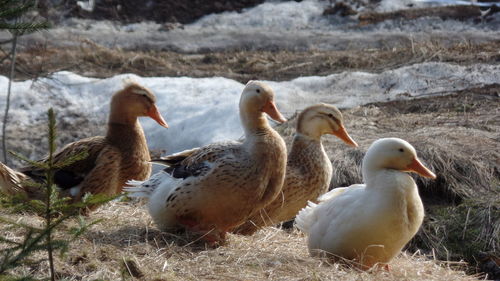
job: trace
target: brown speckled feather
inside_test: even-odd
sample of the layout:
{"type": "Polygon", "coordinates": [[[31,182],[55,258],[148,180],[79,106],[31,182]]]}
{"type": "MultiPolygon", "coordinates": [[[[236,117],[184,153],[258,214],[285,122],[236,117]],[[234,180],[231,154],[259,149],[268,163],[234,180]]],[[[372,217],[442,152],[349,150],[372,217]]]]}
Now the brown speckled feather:
{"type": "Polygon", "coordinates": [[[247,235],[253,233],[263,226],[273,226],[280,222],[292,219],[297,213],[302,208],[306,205],[308,201],[315,201],[318,196],[326,192],[328,189],[332,173],[332,165],[326,154],[320,141],[309,138],[298,134],[294,139],[291,150],[288,156],[287,169],[282,191],[278,195],[275,200],[259,211],[255,213],[249,218],[247,222],[240,226],[234,232],[247,235]]]}
{"type": "MultiPolygon", "coordinates": [[[[215,229],[214,235],[222,234],[240,224],[252,213],[257,209],[261,208],[277,195],[281,187],[281,182],[274,182],[283,178],[278,174],[284,171],[285,162],[279,159],[285,156],[285,146],[278,134],[270,129],[269,132],[259,137],[258,143],[262,146],[267,146],[267,150],[256,157],[249,149],[248,145],[234,142],[214,144],[203,147],[191,152],[189,156],[173,166],[182,169],[189,175],[182,174],[184,179],[170,194],[165,202],[165,208],[175,215],[180,222],[189,222],[196,225],[196,230],[201,231],[215,229]]],[[[161,228],[167,229],[173,227],[161,221],[156,221],[161,228]]]]}
{"type": "Polygon", "coordinates": [[[308,201],[316,202],[317,197],[328,190],[332,173],[332,165],[321,144],[321,136],[325,134],[331,134],[335,135],[351,146],[357,146],[344,129],[342,115],[336,107],[326,104],[317,104],[307,108],[298,116],[297,129],[288,158],[285,180],[281,193],[269,204],[262,209],[256,212],[243,224],[234,230],[235,233],[250,235],[263,226],[272,226],[284,221],[292,220],[300,209],[306,206],[308,201]]]}
{"type": "Polygon", "coordinates": [[[240,115],[245,134],[245,142],[234,142],[218,143],[174,154],[159,161],[169,166],[146,182],[130,182],[134,187],[126,189],[134,196],[149,198],[148,208],[151,216],[160,229],[169,231],[178,228],[184,228],[202,235],[204,240],[210,242],[223,242],[226,233],[245,221],[252,213],[270,203],[277,195],[281,189],[284,179],[287,153],[285,143],[279,134],[269,126],[265,113],[279,122],[285,121],[274,104],[274,93],[270,87],[261,82],[251,81],[245,86],[240,101],[240,115]]]}

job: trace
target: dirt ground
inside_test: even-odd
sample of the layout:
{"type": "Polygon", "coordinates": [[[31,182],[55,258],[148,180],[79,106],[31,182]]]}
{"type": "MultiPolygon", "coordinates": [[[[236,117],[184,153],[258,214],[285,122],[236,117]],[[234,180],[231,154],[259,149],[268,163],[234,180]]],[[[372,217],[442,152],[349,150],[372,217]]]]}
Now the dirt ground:
{"type": "Polygon", "coordinates": [[[38,2],[39,8],[43,15],[53,20],[61,19],[61,17],[76,17],[100,20],[104,19],[118,21],[125,23],[131,23],[143,21],[145,19],[157,22],[165,22],[186,24],[194,21],[207,14],[218,13],[226,11],[240,11],[244,8],[252,7],[264,2],[264,0],[240,0],[236,1],[228,0],[207,1],[199,0],[171,0],[149,1],[145,4],[143,1],[125,0],[112,0],[96,1],[94,10],[91,12],[81,9],[72,1],[65,0],[59,1],[42,0],[38,2]]]}

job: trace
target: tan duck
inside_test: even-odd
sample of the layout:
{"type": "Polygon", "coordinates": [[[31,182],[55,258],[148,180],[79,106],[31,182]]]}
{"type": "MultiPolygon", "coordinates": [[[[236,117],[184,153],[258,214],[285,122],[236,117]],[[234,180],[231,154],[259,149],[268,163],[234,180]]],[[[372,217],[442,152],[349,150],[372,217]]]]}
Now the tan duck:
{"type": "Polygon", "coordinates": [[[274,225],[294,218],[298,211],[306,206],[308,201],[315,201],[318,196],[328,191],[332,173],[332,165],[322,145],[321,136],[325,134],[333,134],[351,146],[357,147],[357,145],[348,134],[344,127],[342,114],[335,106],[326,104],[318,104],[304,109],[298,116],[296,132],[288,158],[285,180],[281,193],[267,206],[254,214],[248,221],[234,230],[236,234],[251,235],[261,227],[274,225]]]}
{"type": "Polygon", "coordinates": [[[336,260],[340,258],[354,261],[354,265],[366,270],[376,265],[383,265],[388,268],[387,263],[400,252],[406,243],[415,235],[422,223],[424,215],[424,209],[414,180],[405,172],[414,172],[422,176],[433,179],[437,177],[419,161],[415,149],[406,141],[396,138],[386,138],[375,141],[369,148],[363,160],[362,171],[364,184],[358,184],[347,187],[334,189],[319,198],[320,204],[309,203],[309,206],[300,211],[295,220],[297,227],[308,235],[308,247],[312,256],[326,256],[336,260]]]}
{"type": "Polygon", "coordinates": [[[148,208],[151,216],[160,229],[170,231],[181,228],[202,235],[202,239],[210,243],[224,243],[225,233],[242,223],[255,211],[263,207],[273,200],[280,191],[283,183],[286,165],[286,147],[282,138],[268,123],[265,113],[279,122],[286,121],[279,112],[274,103],[274,91],[263,82],[249,81],[242,92],[239,106],[241,122],[245,132],[245,142],[217,143],[186,151],[167,157],[160,161],[169,167],[153,176],[147,182],[128,182],[133,185],[137,188],[126,188],[132,196],[149,198],[148,208]]]}
{"type": "MultiPolygon", "coordinates": [[[[62,161],[69,156],[84,151],[88,151],[88,157],[56,171],[55,176],[55,182],[61,191],[61,195],[72,197],[74,201],[80,200],[85,193],[113,195],[120,193],[126,182],[131,179],[140,180],[147,179],[151,172],[150,156],[143,130],[138,120],[139,116],[149,116],[162,126],[169,127],[155,106],[156,98],[151,91],[135,83],[129,83],[121,90],[114,94],[111,100],[111,105],[106,137],[98,136],[84,139],[68,144],[55,154],[54,162],[62,161]]],[[[40,182],[44,176],[44,172],[34,167],[25,167],[16,172],[0,162],[0,191],[10,195],[22,193],[28,198],[41,199],[44,194],[41,190],[25,185],[24,182],[29,179],[40,182]]]]}

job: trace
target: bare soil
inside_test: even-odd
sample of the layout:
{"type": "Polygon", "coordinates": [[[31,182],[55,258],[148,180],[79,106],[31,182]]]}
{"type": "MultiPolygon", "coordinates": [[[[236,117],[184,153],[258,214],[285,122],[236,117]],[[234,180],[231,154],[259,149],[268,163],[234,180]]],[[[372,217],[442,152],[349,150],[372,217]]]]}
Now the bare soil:
{"type": "Polygon", "coordinates": [[[38,2],[38,6],[43,16],[55,20],[61,19],[61,17],[77,17],[89,19],[102,20],[104,19],[118,21],[125,23],[132,23],[146,20],[164,23],[180,23],[184,24],[192,22],[207,14],[218,13],[226,11],[240,11],[244,8],[255,6],[264,2],[264,0],[240,0],[236,1],[226,0],[209,1],[199,0],[156,0],[147,2],[132,0],[115,0],[95,1],[95,7],[92,12],[86,11],[78,7],[75,2],[66,0],[58,1],[43,0],[38,2]]]}

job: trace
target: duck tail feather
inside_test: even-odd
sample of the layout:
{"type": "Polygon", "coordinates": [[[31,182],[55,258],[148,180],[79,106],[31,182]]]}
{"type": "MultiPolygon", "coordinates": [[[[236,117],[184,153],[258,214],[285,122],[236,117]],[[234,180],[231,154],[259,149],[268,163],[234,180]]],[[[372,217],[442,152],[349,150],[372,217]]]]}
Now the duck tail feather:
{"type": "Polygon", "coordinates": [[[318,205],[314,203],[310,201],[309,201],[307,206],[300,210],[295,219],[295,224],[298,229],[307,234],[313,222],[314,211],[317,206],[318,205]]]}
{"type": "Polygon", "coordinates": [[[0,162],[0,193],[11,196],[18,194],[24,194],[25,192],[24,188],[22,184],[26,181],[30,179],[28,176],[20,172],[14,170],[4,164],[0,162]]]}

